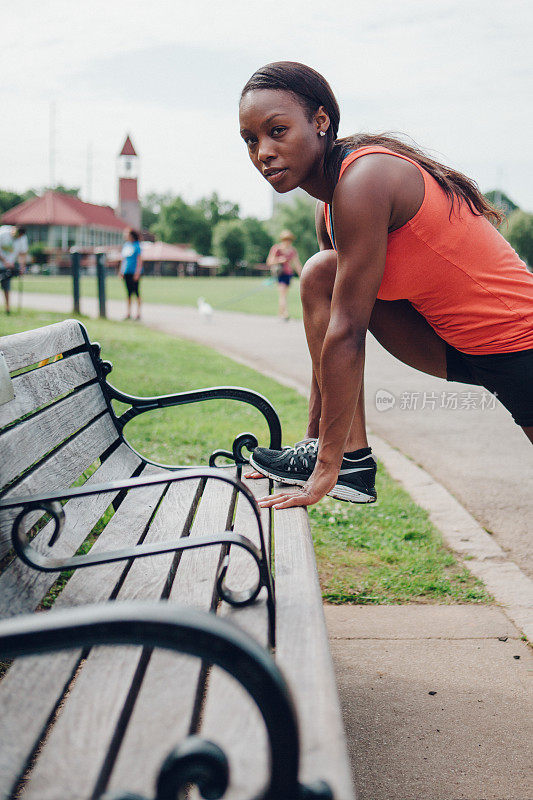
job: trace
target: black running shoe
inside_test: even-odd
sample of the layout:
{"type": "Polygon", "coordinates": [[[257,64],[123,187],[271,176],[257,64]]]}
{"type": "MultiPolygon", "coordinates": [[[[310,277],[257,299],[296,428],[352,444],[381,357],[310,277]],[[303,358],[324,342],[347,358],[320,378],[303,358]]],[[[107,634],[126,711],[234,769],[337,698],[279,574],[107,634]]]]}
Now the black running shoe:
{"type": "MultiPolygon", "coordinates": [[[[316,463],[318,447],[318,440],[310,439],[299,442],[293,447],[286,447],[281,450],[273,450],[266,448],[255,448],[250,458],[250,464],[258,471],[270,478],[291,485],[303,485],[309,478],[316,463]]],[[[375,502],[377,498],[375,486],[376,462],[372,455],[366,454],[359,458],[343,458],[337,482],[328,495],[334,498],[355,503],[366,503],[375,502]]]]}

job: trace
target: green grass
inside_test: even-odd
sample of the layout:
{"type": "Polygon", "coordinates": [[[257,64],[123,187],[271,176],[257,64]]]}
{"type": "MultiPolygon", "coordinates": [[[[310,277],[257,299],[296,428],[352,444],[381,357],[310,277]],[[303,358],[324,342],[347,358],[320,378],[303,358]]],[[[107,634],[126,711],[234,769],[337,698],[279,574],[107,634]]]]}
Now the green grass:
{"type": "MultiPolygon", "coordinates": [[[[196,306],[199,297],[203,297],[215,308],[253,314],[278,315],[277,285],[266,278],[240,277],[143,277],[141,284],[142,297],[145,302],[175,305],[196,306]]],[[[24,279],[23,292],[66,294],[72,294],[72,279],[67,276],[36,276],[26,275],[24,279]]],[[[290,315],[295,318],[302,318],[298,279],[294,280],[289,291],[288,304],[290,315]]],[[[115,277],[108,277],[106,283],[106,296],[110,299],[124,299],[125,293],[122,279],[115,277]]],[[[97,297],[96,277],[85,277],[81,279],[80,291],[81,297],[97,297]]],[[[13,306],[17,301],[17,279],[13,285],[13,306]]]]}
{"type": "MultiPolygon", "coordinates": [[[[430,522],[427,513],[414,504],[407,493],[391,479],[380,464],[378,471],[378,503],[368,506],[347,504],[327,498],[309,510],[321,583],[325,600],[336,603],[467,602],[489,602],[490,598],[482,587],[443,545],[440,536],[430,522]]],[[[301,438],[306,417],[306,401],[295,392],[207,348],[152,331],[132,323],[85,320],[91,339],[101,341],[103,357],[115,364],[110,380],[118,387],[136,394],[146,395],[172,392],[220,384],[240,385],[257,390],[269,398],[280,414],[286,444],[301,438]]],[[[165,410],[143,415],[130,423],[125,431],[129,440],[143,455],[167,463],[197,464],[206,462],[210,453],[220,447],[228,448],[237,433],[250,430],[257,435],[260,443],[267,443],[267,429],[258,412],[241,404],[225,401],[165,410]]],[[[0,333],[10,333],[47,324],[63,317],[49,313],[26,312],[0,318],[0,333]]]]}

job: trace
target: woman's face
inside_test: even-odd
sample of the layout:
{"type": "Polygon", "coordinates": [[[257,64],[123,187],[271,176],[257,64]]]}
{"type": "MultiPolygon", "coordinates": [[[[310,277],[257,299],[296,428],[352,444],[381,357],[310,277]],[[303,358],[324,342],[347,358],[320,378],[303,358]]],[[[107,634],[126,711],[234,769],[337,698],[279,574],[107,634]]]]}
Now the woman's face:
{"type": "Polygon", "coordinates": [[[326,131],[329,126],[329,118],[321,107],[310,121],[307,112],[291,93],[279,90],[260,89],[248,92],[241,101],[239,113],[241,135],[247,146],[249,155],[254,165],[277,192],[284,193],[304,184],[313,178],[314,173],[321,170],[324,151],[324,140],[319,134],[320,130],[326,131]]]}

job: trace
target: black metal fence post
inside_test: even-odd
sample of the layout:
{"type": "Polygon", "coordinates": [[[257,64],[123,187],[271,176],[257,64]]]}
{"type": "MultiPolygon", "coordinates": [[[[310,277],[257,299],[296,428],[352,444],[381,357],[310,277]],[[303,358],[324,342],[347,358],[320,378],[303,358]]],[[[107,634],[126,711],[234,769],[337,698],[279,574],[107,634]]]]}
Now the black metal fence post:
{"type": "Polygon", "coordinates": [[[73,312],[76,314],[80,314],[80,253],[75,251],[71,253],[71,267],[73,282],[73,312]]]}
{"type": "Polygon", "coordinates": [[[98,287],[99,309],[99,314],[100,318],[106,318],[106,307],[105,284],[105,278],[106,258],[105,253],[96,253],[96,260],[97,282],[98,287]]]}

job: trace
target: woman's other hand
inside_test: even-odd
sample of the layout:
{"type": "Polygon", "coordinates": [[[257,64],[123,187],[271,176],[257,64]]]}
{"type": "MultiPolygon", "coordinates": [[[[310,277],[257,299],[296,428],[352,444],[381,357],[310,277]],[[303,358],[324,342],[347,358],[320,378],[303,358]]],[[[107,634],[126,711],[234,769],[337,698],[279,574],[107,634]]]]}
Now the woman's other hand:
{"type": "Polygon", "coordinates": [[[319,475],[314,472],[303,486],[299,487],[295,486],[290,488],[290,490],[279,490],[275,493],[259,499],[258,503],[261,508],[267,508],[271,507],[277,510],[294,507],[313,505],[321,500],[334,486],[336,482],[338,474],[338,470],[331,471],[330,469],[326,470],[322,468],[319,475]]]}

